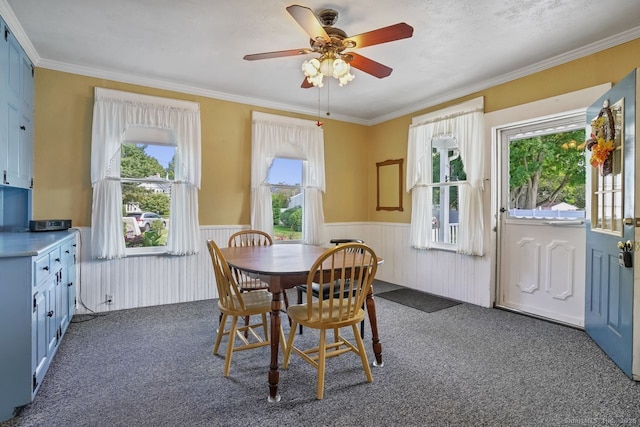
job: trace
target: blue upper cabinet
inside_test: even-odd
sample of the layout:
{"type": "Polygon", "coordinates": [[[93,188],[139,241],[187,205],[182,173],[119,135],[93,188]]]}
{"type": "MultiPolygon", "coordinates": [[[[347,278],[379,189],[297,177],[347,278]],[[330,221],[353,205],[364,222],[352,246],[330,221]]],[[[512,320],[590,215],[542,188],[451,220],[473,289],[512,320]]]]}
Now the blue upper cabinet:
{"type": "Polygon", "coordinates": [[[20,58],[21,64],[21,71],[22,75],[21,84],[21,98],[22,104],[21,109],[24,114],[32,118],[34,110],[34,80],[35,70],[30,60],[23,50],[20,58]]]}
{"type": "Polygon", "coordinates": [[[0,178],[0,185],[28,189],[33,187],[33,145],[34,87],[34,69],[31,62],[6,23],[0,20],[1,29],[0,48],[0,170],[2,174],[0,178]]]}

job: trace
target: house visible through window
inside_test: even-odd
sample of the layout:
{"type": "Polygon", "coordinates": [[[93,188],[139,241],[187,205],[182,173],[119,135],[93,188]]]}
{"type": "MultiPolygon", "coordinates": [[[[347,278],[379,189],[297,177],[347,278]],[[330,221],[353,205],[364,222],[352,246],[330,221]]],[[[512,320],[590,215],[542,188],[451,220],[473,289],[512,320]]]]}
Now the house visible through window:
{"type": "Polygon", "coordinates": [[[175,146],[171,145],[158,144],[124,143],[121,148],[121,172],[122,206],[125,245],[127,249],[131,248],[167,246],[168,226],[170,217],[171,184],[174,179],[174,166],[175,146]]]}
{"type": "Polygon", "coordinates": [[[466,175],[459,151],[457,139],[450,137],[441,137],[431,140],[432,156],[432,215],[431,234],[432,240],[436,245],[453,246],[457,244],[459,221],[459,186],[466,183],[466,175]]]}
{"type": "Polygon", "coordinates": [[[303,160],[297,159],[276,158],[273,162],[267,179],[271,189],[274,229],[274,240],[302,240],[303,211],[304,205],[303,200],[304,194],[302,190],[302,182],[303,160]]]}

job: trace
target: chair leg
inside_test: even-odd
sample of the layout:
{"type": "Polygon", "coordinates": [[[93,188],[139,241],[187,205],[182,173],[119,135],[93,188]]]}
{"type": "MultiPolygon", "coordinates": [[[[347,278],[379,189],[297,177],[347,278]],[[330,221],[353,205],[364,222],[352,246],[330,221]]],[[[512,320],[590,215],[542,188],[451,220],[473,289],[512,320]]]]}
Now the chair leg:
{"type": "Polygon", "coordinates": [[[287,369],[290,359],[291,352],[293,348],[293,343],[297,324],[294,320],[286,343],[286,346],[283,352],[283,356],[282,369],[287,369]]]}
{"type": "Polygon", "coordinates": [[[371,370],[369,365],[363,340],[358,333],[356,324],[352,325],[358,349],[359,354],[361,359],[364,371],[368,382],[372,382],[373,381],[371,370]]]}
{"type": "Polygon", "coordinates": [[[269,325],[267,321],[267,316],[264,312],[261,316],[262,318],[262,323],[264,336],[266,341],[267,341],[270,339],[269,330],[269,325]]]}
{"type": "MultiPolygon", "coordinates": [[[[286,290],[283,290],[282,293],[283,298],[284,302],[285,310],[288,309],[289,305],[288,296],[286,290]]],[[[290,317],[288,317],[289,325],[291,326],[292,321],[290,317]]]]}
{"type": "Polygon", "coordinates": [[[223,374],[226,378],[229,374],[231,364],[231,361],[235,343],[235,339],[237,324],[238,317],[233,315],[232,320],[231,327],[229,331],[228,347],[226,352],[224,370],[223,374]]]}
{"type": "Polygon", "coordinates": [[[224,328],[226,323],[227,317],[227,315],[221,313],[220,316],[220,322],[214,347],[213,352],[214,355],[218,354],[219,346],[221,342],[221,339],[224,334],[224,328]]]}
{"type": "MultiPolygon", "coordinates": [[[[249,326],[249,321],[251,320],[250,316],[244,316],[244,326],[249,326]]],[[[244,332],[244,336],[245,338],[249,338],[249,330],[245,330],[244,332]]],[[[244,291],[239,291],[242,292],[244,291]]]]}
{"type": "MultiPolygon", "coordinates": [[[[302,304],[302,291],[299,289],[297,289],[297,302],[298,304],[302,304]]],[[[303,327],[300,323],[299,328],[299,332],[302,336],[303,332],[303,327]]]]}
{"type": "MultiPolygon", "coordinates": [[[[287,346],[287,341],[285,337],[283,328],[281,326],[279,331],[280,337],[280,342],[281,350],[283,354],[286,352],[287,346]]],[[[295,331],[295,328],[292,329],[295,331]]]]}
{"type": "MultiPolygon", "coordinates": [[[[250,321],[250,316],[245,316],[244,319],[245,326],[248,326],[250,321]]],[[[245,330],[244,334],[245,338],[248,338],[248,330],[245,330]]]]}
{"type": "Polygon", "coordinates": [[[317,399],[321,400],[323,399],[324,385],[325,373],[326,351],[326,330],[321,328],[320,333],[320,338],[318,358],[318,370],[317,399]]]}

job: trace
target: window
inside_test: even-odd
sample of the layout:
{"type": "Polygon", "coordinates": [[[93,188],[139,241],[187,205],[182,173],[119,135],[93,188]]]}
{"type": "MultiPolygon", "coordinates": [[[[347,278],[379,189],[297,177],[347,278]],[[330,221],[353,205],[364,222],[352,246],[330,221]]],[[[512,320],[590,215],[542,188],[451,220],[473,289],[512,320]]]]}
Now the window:
{"type": "Polygon", "coordinates": [[[432,161],[432,214],[431,227],[432,241],[437,244],[454,247],[457,243],[457,239],[459,224],[459,186],[465,183],[466,175],[459,151],[457,140],[452,137],[435,138],[431,141],[432,161]]]}
{"type": "Polygon", "coordinates": [[[171,185],[174,179],[175,146],[169,145],[142,144],[124,142],[121,148],[121,176],[122,204],[125,245],[127,249],[132,248],[166,246],[169,230],[167,226],[170,218],[171,185]]]}
{"type": "Polygon", "coordinates": [[[407,151],[407,170],[406,187],[412,194],[412,212],[410,236],[410,246],[419,249],[441,248],[455,251],[460,254],[484,256],[485,229],[483,216],[484,168],[484,127],[483,98],[477,98],[461,104],[414,118],[410,127],[407,151]]]}
{"type": "Polygon", "coordinates": [[[269,171],[267,180],[270,185],[271,191],[273,215],[273,235],[275,240],[293,240],[298,241],[302,240],[302,230],[304,210],[304,194],[302,184],[302,179],[303,161],[298,159],[275,158],[269,171]]]}
{"type": "MultiPolygon", "coordinates": [[[[163,191],[155,180],[146,179],[151,175],[145,172],[127,173],[132,176],[123,177],[120,172],[124,162],[126,173],[127,161],[136,153],[160,163],[159,155],[147,152],[147,148],[158,145],[174,147],[175,160],[174,177],[170,181],[171,219],[165,223],[169,230],[165,246],[151,246],[157,250],[144,252],[156,253],[160,252],[180,256],[198,253],[200,246],[198,216],[198,193],[201,177],[201,140],[199,103],[111,90],[97,87],[95,91],[91,151],[91,180],[93,191],[92,212],[91,251],[93,258],[108,259],[124,257],[136,249],[149,248],[127,248],[123,236],[125,232],[123,227],[126,210],[123,206],[122,187],[123,178],[129,186],[145,190],[145,194],[163,191]],[[126,160],[120,160],[124,153],[126,160]]],[[[162,170],[169,169],[168,163],[162,170]]],[[[156,174],[160,171],[156,164],[156,174]]],[[[131,201],[141,203],[140,199],[131,201]]],[[[139,223],[131,227],[139,227],[139,223]]]]}
{"type": "Polygon", "coordinates": [[[504,198],[508,206],[508,218],[533,219],[575,220],[585,218],[586,195],[585,182],[586,175],[584,114],[577,114],[539,122],[534,122],[504,131],[508,147],[508,188],[504,198]]]}
{"type": "MultiPolygon", "coordinates": [[[[323,243],[324,219],[322,196],[325,190],[324,151],[323,131],[314,121],[298,119],[257,112],[252,112],[251,206],[251,227],[274,235],[274,226],[271,185],[269,181],[269,174],[275,159],[299,159],[302,172],[301,186],[304,195],[302,225],[302,243],[318,245],[323,243]]],[[[272,178],[273,183],[278,184],[278,178],[272,178]]],[[[277,161],[275,168],[279,169],[277,161]]]]}
{"type": "Polygon", "coordinates": [[[624,103],[622,99],[610,106],[611,116],[603,115],[603,121],[601,125],[596,124],[597,117],[591,118],[591,131],[599,137],[613,141],[613,150],[608,156],[608,160],[594,170],[591,176],[591,223],[592,231],[612,234],[618,236],[622,236],[624,231],[623,225],[624,163],[625,154],[624,149],[624,103]],[[608,133],[609,120],[613,120],[614,131],[608,133]]]}

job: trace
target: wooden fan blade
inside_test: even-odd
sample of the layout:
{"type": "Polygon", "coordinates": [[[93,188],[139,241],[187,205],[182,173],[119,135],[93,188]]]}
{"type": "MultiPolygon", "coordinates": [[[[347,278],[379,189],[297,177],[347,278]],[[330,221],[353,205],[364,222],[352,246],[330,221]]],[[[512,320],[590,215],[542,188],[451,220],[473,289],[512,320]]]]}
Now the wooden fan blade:
{"type": "Polygon", "coordinates": [[[309,36],[313,40],[317,40],[318,36],[328,42],[332,41],[331,40],[325,29],[319,21],[314,12],[309,8],[298,5],[291,5],[286,8],[290,14],[309,36]]]}
{"type": "Polygon", "coordinates": [[[301,88],[305,88],[303,89],[314,87],[313,84],[309,83],[307,78],[305,77],[301,85],[301,88]]]}
{"type": "Polygon", "coordinates": [[[311,53],[311,49],[305,48],[295,49],[279,51],[269,52],[254,54],[245,55],[242,59],[250,61],[280,57],[295,56],[311,53]]]}
{"type": "Polygon", "coordinates": [[[363,56],[355,53],[350,52],[344,56],[346,56],[345,60],[353,67],[374,76],[378,78],[383,78],[389,76],[393,69],[363,56]],[[348,60],[348,56],[352,57],[348,60]]]}
{"type": "Polygon", "coordinates": [[[399,23],[386,27],[380,28],[375,30],[350,37],[344,40],[343,45],[350,41],[355,42],[355,48],[358,48],[375,45],[412,37],[413,31],[413,27],[405,23],[399,23]]]}

